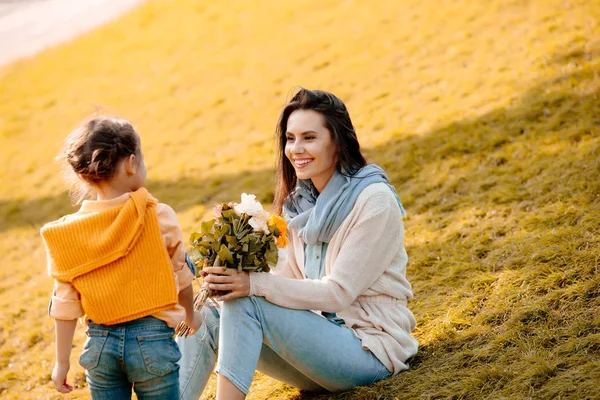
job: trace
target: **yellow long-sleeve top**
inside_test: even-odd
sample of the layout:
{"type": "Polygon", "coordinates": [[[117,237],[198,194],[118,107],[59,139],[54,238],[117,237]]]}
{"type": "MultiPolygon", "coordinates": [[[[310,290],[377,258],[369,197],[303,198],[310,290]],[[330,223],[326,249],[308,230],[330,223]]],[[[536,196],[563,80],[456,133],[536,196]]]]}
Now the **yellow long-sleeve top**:
{"type": "Polygon", "coordinates": [[[111,324],[151,315],[164,321],[173,328],[185,317],[185,310],[177,302],[177,292],[189,286],[194,276],[185,263],[185,253],[181,231],[175,213],[168,205],[158,202],[148,194],[145,188],[110,200],[100,201],[85,201],[78,212],[64,217],[43,227],[42,234],[47,250],[50,274],[55,278],[55,286],[48,314],[56,319],[71,320],[87,314],[86,318],[99,323],[111,324]],[[121,272],[116,273],[115,262],[121,266],[121,272]],[[91,305],[89,300],[95,297],[97,305],[91,305]]]}

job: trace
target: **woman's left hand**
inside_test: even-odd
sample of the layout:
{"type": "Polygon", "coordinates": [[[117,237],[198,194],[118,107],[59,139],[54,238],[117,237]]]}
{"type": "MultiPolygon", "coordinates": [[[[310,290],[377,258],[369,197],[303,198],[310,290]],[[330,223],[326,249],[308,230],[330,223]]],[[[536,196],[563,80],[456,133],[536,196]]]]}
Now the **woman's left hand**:
{"type": "Polygon", "coordinates": [[[248,272],[239,272],[233,268],[223,269],[223,267],[207,267],[202,269],[202,275],[205,275],[204,280],[205,284],[208,284],[209,289],[220,292],[214,299],[218,301],[224,301],[234,299],[240,297],[246,297],[250,295],[250,280],[248,272]]]}

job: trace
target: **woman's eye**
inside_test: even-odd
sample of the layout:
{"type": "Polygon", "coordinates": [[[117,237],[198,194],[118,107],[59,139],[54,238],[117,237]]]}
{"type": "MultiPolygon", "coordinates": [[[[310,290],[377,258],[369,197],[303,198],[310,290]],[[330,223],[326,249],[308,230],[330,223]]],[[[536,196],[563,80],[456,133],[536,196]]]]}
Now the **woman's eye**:
{"type": "Polygon", "coordinates": [[[314,140],[315,138],[315,136],[307,136],[306,135],[305,140],[314,140]]]}
{"type": "Polygon", "coordinates": [[[287,139],[286,140],[289,142],[294,141],[294,138],[290,136],[289,136],[285,138],[287,139]]]}

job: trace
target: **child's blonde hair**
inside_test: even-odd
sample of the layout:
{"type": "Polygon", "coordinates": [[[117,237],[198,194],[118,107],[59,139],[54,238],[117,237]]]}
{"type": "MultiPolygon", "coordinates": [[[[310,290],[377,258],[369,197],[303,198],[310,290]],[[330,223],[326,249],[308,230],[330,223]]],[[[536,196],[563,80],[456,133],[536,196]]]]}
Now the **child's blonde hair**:
{"type": "Polygon", "coordinates": [[[120,162],[131,155],[140,155],[140,142],[138,134],[128,121],[105,116],[97,116],[84,121],[79,127],[69,134],[65,140],[62,152],[59,158],[63,160],[67,180],[72,184],[70,194],[75,204],[80,203],[83,199],[91,196],[94,192],[93,188],[98,182],[110,180],[114,175],[120,162]]]}

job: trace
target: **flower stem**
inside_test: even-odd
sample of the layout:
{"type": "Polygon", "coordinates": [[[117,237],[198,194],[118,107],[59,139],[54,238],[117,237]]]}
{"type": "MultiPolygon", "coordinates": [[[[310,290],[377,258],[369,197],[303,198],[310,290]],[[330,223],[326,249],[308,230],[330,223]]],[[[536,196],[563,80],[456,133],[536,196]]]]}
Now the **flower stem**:
{"type": "Polygon", "coordinates": [[[208,298],[215,294],[214,293],[208,289],[206,289],[202,288],[195,296],[194,301],[194,310],[199,311],[206,302],[208,298]]]}

